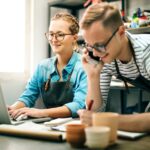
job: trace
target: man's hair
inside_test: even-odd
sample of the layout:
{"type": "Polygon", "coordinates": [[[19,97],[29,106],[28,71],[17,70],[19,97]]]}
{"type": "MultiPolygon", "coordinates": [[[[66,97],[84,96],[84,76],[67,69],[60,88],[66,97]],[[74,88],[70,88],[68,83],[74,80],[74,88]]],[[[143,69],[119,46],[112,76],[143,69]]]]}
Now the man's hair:
{"type": "Polygon", "coordinates": [[[51,18],[51,21],[56,20],[57,20],[61,19],[70,23],[71,24],[69,28],[70,31],[73,35],[78,33],[79,31],[79,25],[78,21],[75,17],[68,13],[62,12],[60,13],[55,14],[55,16],[51,18]]]}
{"type": "Polygon", "coordinates": [[[101,24],[106,28],[108,28],[112,30],[112,31],[116,30],[116,28],[123,24],[121,17],[120,12],[115,6],[109,3],[103,2],[102,3],[94,4],[88,7],[83,16],[81,19],[80,23],[80,27],[83,29],[89,28],[94,22],[99,21],[100,21],[101,24]]]}

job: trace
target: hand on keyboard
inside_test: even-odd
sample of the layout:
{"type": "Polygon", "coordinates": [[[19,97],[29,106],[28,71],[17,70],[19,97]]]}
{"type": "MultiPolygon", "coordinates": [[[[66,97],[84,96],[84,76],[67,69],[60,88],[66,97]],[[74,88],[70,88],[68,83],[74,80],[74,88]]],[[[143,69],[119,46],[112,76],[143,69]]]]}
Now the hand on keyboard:
{"type": "Polygon", "coordinates": [[[15,119],[17,121],[25,120],[29,117],[26,115],[22,114],[15,119]]]}

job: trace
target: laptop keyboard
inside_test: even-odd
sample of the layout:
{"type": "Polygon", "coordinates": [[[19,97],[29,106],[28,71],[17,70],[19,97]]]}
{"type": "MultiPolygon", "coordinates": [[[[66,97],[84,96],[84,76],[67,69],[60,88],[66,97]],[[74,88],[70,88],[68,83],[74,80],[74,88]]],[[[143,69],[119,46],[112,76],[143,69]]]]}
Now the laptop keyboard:
{"type": "Polygon", "coordinates": [[[20,120],[12,119],[14,118],[10,117],[11,121],[11,122],[16,123],[22,123],[26,121],[31,121],[37,123],[41,123],[52,120],[52,118],[48,117],[39,118],[31,117],[27,117],[26,119],[20,120]]]}

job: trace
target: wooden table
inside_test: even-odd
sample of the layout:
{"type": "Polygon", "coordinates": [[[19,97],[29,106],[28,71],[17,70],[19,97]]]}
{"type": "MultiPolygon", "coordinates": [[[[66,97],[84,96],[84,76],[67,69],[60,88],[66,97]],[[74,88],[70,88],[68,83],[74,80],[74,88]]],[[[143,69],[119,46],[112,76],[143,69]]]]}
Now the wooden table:
{"type": "MultiPolygon", "coordinates": [[[[61,142],[61,143],[49,141],[45,141],[33,139],[24,138],[18,137],[8,136],[0,135],[0,150],[88,150],[88,148],[73,148],[66,142],[61,142]]],[[[121,139],[118,140],[116,144],[112,146],[107,148],[106,150],[150,150],[150,135],[148,135],[146,136],[141,138],[133,141],[129,140],[121,139]]]]}

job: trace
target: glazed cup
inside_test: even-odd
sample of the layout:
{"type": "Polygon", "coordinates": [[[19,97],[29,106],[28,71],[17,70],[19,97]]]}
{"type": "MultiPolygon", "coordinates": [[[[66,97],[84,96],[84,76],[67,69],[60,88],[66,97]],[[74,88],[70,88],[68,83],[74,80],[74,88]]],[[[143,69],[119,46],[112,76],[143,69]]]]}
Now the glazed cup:
{"type": "Polygon", "coordinates": [[[101,148],[105,148],[109,145],[110,129],[109,127],[105,126],[91,126],[93,127],[89,127],[85,128],[86,140],[86,145],[90,148],[97,148],[97,149],[101,148]]]}
{"type": "Polygon", "coordinates": [[[85,141],[86,141],[85,137],[85,133],[84,128],[85,130],[85,125],[81,124],[68,124],[66,127],[66,139],[69,144],[73,147],[84,147],[85,141]]]}
{"type": "Polygon", "coordinates": [[[93,126],[108,126],[110,129],[110,138],[109,140],[110,144],[113,143],[115,143],[117,139],[117,135],[118,123],[119,115],[117,113],[105,112],[103,113],[93,113],[92,118],[92,122],[93,126]]]}

